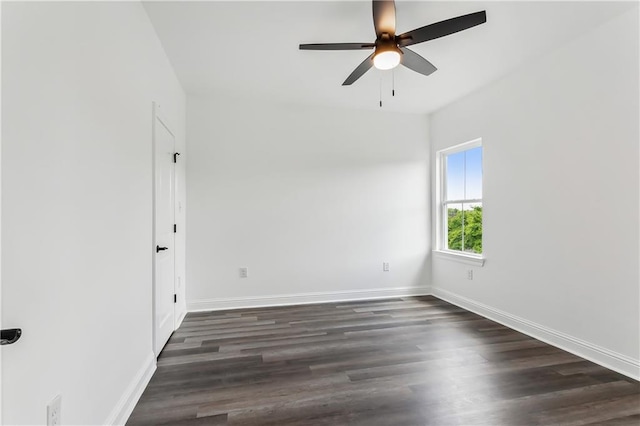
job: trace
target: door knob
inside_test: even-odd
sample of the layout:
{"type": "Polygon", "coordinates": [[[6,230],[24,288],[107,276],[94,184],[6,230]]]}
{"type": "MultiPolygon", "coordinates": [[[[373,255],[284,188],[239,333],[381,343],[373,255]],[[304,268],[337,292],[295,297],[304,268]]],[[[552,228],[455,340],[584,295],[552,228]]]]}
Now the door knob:
{"type": "Polygon", "coordinates": [[[156,246],[156,253],[160,252],[161,251],[167,250],[168,248],[169,247],[164,247],[156,246]]]}
{"type": "Polygon", "coordinates": [[[21,336],[22,330],[18,328],[16,329],[7,329],[1,330],[0,334],[0,345],[7,345],[15,343],[21,336]]]}

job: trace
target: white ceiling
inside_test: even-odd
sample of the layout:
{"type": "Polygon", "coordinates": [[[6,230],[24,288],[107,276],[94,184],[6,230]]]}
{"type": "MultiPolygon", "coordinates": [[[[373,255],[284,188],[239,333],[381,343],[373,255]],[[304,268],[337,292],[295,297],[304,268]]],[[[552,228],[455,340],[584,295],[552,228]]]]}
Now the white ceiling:
{"type": "Polygon", "coordinates": [[[391,98],[391,72],[372,69],[352,86],[343,88],[342,83],[355,67],[369,55],[371,51],[300,51],[297,44],[321,42],[373,42],[375,38],[370,1],[200,2],[145,2],[145,7],[184,88],[190,94],[224,92],[243,97],[250,96],[268,97],[279,101],[353,108],[377,109],[382,82],[384,109],[407,112],[426,113],[441,107],[540,57],[547,52],[634,6],[636,2],[397,2],[397,29],[399,33],[445,19],[481,10],[487,10],[487,23],[471,29],[411,47],[439,68],[428,78],[400,66],[395,71],[396,96],[391,98]]]}

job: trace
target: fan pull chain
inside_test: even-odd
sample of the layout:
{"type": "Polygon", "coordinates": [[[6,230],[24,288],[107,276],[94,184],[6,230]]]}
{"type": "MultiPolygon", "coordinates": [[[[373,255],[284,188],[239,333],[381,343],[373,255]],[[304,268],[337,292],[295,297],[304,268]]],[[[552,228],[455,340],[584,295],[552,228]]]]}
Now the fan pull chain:
{"type": "Polygon", "coordinates": [[[392,70],[392,95],[394,98],[395,94],[395,73],[393,68],[392,70]]]}
{"type": "Polygon", "coordinates": [[[379,107],[382,108],[382,73],[380,73],[379,86],[379,107]]]}

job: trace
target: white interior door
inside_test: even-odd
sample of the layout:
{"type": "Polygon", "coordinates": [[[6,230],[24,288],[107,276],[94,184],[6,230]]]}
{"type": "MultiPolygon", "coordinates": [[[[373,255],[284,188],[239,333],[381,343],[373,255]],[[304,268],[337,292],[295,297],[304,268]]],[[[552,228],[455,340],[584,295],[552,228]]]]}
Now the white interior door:
{"type": "Polygon", "coordinates": [[[174,166],[173,158],[175,146],[175,139],[165,120],[163,120],[156,106],[154,116],[154,148],[155,182],[154,192],[155,196],[155,214],[154,259],[154,350],[157,357],[174,330],[174,263],[175,259],[174,228],[174,195],[175,191],[174,166]]]}

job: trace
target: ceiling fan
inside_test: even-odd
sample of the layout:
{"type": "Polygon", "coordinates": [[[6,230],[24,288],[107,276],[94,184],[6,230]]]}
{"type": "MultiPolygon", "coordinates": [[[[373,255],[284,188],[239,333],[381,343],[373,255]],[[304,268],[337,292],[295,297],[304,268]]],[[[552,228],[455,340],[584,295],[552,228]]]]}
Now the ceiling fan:
{"type": "Polygon", "coordinates": [[[351,85],[369,70],[373,66],[382,70],[392,69],[401,64],[414,71],[427,76],[434,72],[438,69],[427,60],[407,47],[409,46],[449,35],[481,24],[486,22],[486,11],[477,12],[442,21],[396,35],[396,12],[394,0],[372,0],[373,18],[376,35],[376,40],[372,43],[335,43],[303,44],[299,45],[300,50],[357,50],[374,49],[374,53],[365,59],[341,85],[351,85]]]}

